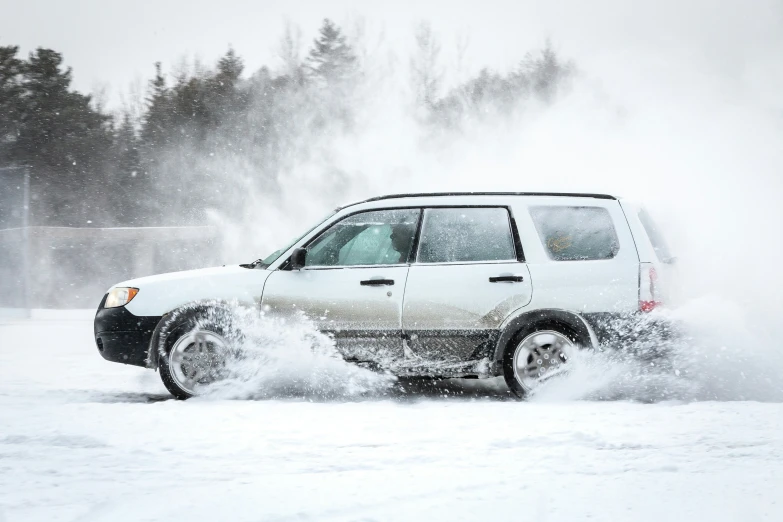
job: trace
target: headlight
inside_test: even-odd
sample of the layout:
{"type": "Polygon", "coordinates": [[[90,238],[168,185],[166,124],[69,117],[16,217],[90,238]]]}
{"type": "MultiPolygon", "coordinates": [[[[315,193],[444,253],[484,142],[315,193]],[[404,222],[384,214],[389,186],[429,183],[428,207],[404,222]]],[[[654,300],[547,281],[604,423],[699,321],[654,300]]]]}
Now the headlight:
{"type": "Polygon", "coordinates": [[[111,308],[123,306],[130,302],[135,297],[140,290],[136,288],[118,287],[110,290],[104,305],[104,308],[111,308]]]}

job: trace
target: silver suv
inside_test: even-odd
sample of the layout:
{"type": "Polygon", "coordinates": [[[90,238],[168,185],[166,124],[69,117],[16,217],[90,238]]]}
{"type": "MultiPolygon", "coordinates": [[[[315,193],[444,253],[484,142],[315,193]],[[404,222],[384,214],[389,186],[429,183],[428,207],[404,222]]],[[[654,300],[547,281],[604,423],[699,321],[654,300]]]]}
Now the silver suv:
{"type": "Polygon", "coordinates": [[[213,311],[236,301],[281,318],[303,313],[322,331],[330,334],[344,359],[402,376],[483,378],[502,375],[512,391],[522,397],[543,379],[560,371],[574,350],[599,346],[600,324],[609,318],[638,316],[661,306],[671,258],[645,211],[610,195],[539,193],[442,193],[386,195],[343,207],[282,249],[250,264],[164,274],[127,281],[110,288],[101,303],[95,319],[95,336],[99,351],[106,360],[160,369],[163,382],[176,398],[189,398],[218,377],[232,337],[213,311]]]}

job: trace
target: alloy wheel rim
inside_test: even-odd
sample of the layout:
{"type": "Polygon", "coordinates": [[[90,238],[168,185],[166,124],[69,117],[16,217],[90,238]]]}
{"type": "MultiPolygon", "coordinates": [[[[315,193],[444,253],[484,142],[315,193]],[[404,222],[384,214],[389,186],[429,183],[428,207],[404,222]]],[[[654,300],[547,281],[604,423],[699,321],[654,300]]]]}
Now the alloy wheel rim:
{"type": "Polygon", "coordinates": [[[564,335],[558,332],[550,330],[545,330],[532,333],[523,339],[517,346],[514,353],[513,362],[514,378],[528,392],[542,381],[559,373],[563,368],[574,348],[574,343],[564,335]]]}
{"type": "Polygon", "coordinates": [[[196,395],[199,387],[209,384],[220,378],[221,371],[225,368],[225,357],[227,350],[227,343],[223,337],[216,333],[204,330],[194,330],[179,338],[172,348],[169,358],[169,367],[171,377],[180,388],[192,395],[196,395]]]}

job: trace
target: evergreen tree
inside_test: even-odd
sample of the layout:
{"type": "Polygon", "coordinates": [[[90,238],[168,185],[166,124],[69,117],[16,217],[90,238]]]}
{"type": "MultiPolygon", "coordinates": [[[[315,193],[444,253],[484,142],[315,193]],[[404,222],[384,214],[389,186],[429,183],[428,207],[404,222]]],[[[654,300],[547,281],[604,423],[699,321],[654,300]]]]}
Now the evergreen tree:
{"type": "Polygon", "coordinates": [[[554,50],[551,44],[548,40],[546,46],[536,53],[528,53],[518,67],[509,74],[502,74],[483,68],[477,76],[468,80],[454,89],[445,97],[437,102],[434,107],[434,113],[438,122],[445,127],[457,127],[466,118],[473,119],[500,118],[514,114],[515,110],[533,96],[547,103],[552,103],[559,90],[563,87],[574,72],[574,66],[569,62],[563,62],[554,50]]]}
{"type": "Polygon", "coordinates": [[[148,198],[152,195],[148,183],[148,177],[143,170],[141,160],[140,141],[137,135],[130,113],[126,111],[122,114],[120,123],[115,130],[113,146],[110,151],[111,167],[107,175],[108,196],[107,201],[112,211],[112,224],[117,225],[136,225],[143,223],[149,209],[148,198]]]}
{"type": "Polygon", "coordinates": [[[243,61],[231,47],[224,56],[220,58],[217,64],[217,72],[214,78],[224,91],[228,91],[236,85],[244,69],[244,65],[243,61]]]}
{"type": "Polygon", "coordinates": [[[23,90],[21,85],[22,61],[16,57],[18,46],[0,47],[0,167],[7,161],[10,161],[8,148],[16,141],[19,130],[19,120],[21,115],[23,90]]]}
{"type": "Polygon", "coordinates": [[[62,220],[69,223],[86,221],[86,217],[95,212],[103,191],[93,192],[90,198],[84,197],[101,185],[104,162],[103,152],[111,145],[109,117],[99,113],[90,106],[91,97],[70,91],[71,69],[61,70],[62,56],[53,50],[38,48],[22,67],[22,87],[25,91],[18,133],[10,154],[12,159],[32,166],[33,195],[42,201],[49,200],[53,205],[39,207],[38,212],[33,212],[34,218],[41,222],[62,220]]]}
{"type": "Polygon", "coordinates": [[[149,93],[146,99],[146,114],[143,120],[141,137],[143,142],[150,148],[158,148],[162,146],[169,140],[173,115],[170,92],[166,85],[166,80],[162,72],[162,66],[160,62],[155,62],[155,77],[149,82],[149,93]]]}
{"type": "MultiPolygon", "coordinates": [[[[33,220],[37,224],[82,225],[89,216],[97,225],[102,209],[114,215],[103,222],[117,225],[160,224],[165,214],[175,224],[203,222],[205,213],[213,208],[239,217],[244,208],[232,204],[237,192],[225,178],[230,172],[252,172],[256,175],[233,180],[267,193],[278,189],[283,177],[299,163],[327,151],[333,135],[355,128],[354,110],[369,89],[356,89],[364,66],[339,27],[326,18],[304,62],[300,59],[299,35],[289,26],[279,48],[285,69],[278,75],[265,66],[243,81],[244,61],[230,48],[212,68],[183,68],[168,85],[160,63],[155,63],[155,73],[143,103],[138,95],[139,111],[121,113],[113,123],[88,97],[71,90],[71,70],[63,67],[61,55],[49,49],[37,49],[26,61],[17,57],[18,47],[0,47],[0,164],[31,164],[33,176],[33,220]]],[[[516,113],[533,96],[551,103],[575,69],[556,54],[550,43],[537,53],[527,55],[517,69],[506,75],[485,69],[441,97],[443,71],[439,63],[440,47],[427,23],[415,29],[416,50],[409,63],[417,105],[426,109],[427,120],[434,130],[459,127],[479,119],[497,119],[516,113]]]]}
{"type": "Polygon", "coordinates": [[[189,140],[201,140],[210,128],[215,126],[215,121],[208,107],[208,99],[209,88],[203,78],[195,76],[191,77],[181,76],[172,89],[172,116],[177,133],[189,140]]]}
{"type": "Polygon", "coordinates": [[[325,19],[319,31],[320,36],[314,40],[313,45],[306,60],[307,69],[311,78],[318,83],[329,86],[342,83],[352,78],[356,71],[356,56],[339,28],[330,19],[325,19]]]}
{"type": "Polygon", "coordinates": [[[561,61],[553,47],[551,41],[547,40],[545,46],[537,53],[528,53],[520,64],[517,73],[518,77],[525,77],[533,93],[546,102],[552,102],[557,91],[574,72],[573,63],[561,61]]]}
{"type": "Polygon", "coordinates": [[[229,49],[227,53],[218,60],[216,73],[207,82],[208,98],[207,103],[209,111],[212,115],[212,120],[215,125],[220,125],[234,118],[238,114],[247,110],[246,97],[240,89],[239,83],[244,67],[243,60],[237,55],[233,49],[229,49]]]}

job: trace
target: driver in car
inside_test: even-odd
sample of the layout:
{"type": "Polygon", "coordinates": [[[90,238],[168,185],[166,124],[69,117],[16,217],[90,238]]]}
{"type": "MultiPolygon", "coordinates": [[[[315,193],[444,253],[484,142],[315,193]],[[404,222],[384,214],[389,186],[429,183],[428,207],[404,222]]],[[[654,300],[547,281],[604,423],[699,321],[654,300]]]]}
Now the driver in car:
{"type": "Polygon", "coordinates": [[[395,260],[392,257],[391,262],[394,264],[407,263],[414,236],[413,225],[409,223],[403,223],[401,224],[392,225],[392,231],[390,235],[392,248],[397,252],[399,257],[395,260]]]}

